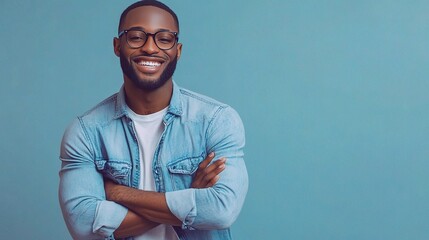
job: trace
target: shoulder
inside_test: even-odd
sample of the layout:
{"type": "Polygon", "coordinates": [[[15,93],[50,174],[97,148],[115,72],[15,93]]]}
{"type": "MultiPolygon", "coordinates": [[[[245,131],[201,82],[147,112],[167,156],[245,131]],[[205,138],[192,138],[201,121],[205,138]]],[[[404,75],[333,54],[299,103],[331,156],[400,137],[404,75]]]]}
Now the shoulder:
{"type": "Polygon", "coordinates": [[[239,115],[231,106],[227,104],[210,97],[184,88],[179,89],[183,106],[184,113],[191,114],[193,113],[197,115],[204,115],[205,117],[209,117],[213,118],[219,115],[239,115]]]}
{"type": "Polygon", "coordinates": [[[197,93],[193,91],[183,88],[179,88],[179,90],[182,96],[183,96],[183,100],[188,101],[190,101],[194,103],[199,104],[206,107],[211,107],[209,106],[216,107],[229,107],[228,105],[212,98],[202,94],[197,93]]]}
{"type": "Polygon", "coordinates": [[[179,88],[182,98],[183,108],[185,114],[192,119],[195,118],[199,120],[204,119],[208,122],[210,126],[216,125],[218,127],[221,125],[231,125],[242,129],[242,121],[238,113],[234,108],[229,105],[202,94],[200,94],[184,88],[179,88]]]}
{"type": "Polygon", "coordinates": [[[115,117],[117,113],[118,109],[117,104],[118,93],[116,93],[105,99],[89,110],[79,116],[78,117],[79,121],[84,125],[103,125],[107,124],[112,121],[115,117]]]}
{"type": "Polygon", "coordinates": [[[73,119],[73,121],[69,124],[64,133],[64,137],[73,137],[77,134],[84,138],[88,138],[88,131],[87,133],[88,128],[97,128],[97,126],[101,126],[105,125],[110,122],[111,122],[115,115],[116,101],[117,97],[117,93],[105,99],[89,110],[73,119]]]}

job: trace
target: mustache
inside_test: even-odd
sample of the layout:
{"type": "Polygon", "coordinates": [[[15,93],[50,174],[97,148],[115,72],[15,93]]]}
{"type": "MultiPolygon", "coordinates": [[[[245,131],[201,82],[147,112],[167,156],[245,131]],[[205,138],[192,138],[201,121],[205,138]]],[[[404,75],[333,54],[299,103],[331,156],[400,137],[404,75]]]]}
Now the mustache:
{"type": "MultiPolygon", "coordinates": [[[[166,61],[168,60],[168,57],[163,55],[151,54],[143,53],[138,55],[132,56],[130,56],[130,60],[132,60],[140,58],[149,58],[161,60],[166,61]]],[[[125,57],[122,53],[121,55],[124,57],[125,57]]]]}

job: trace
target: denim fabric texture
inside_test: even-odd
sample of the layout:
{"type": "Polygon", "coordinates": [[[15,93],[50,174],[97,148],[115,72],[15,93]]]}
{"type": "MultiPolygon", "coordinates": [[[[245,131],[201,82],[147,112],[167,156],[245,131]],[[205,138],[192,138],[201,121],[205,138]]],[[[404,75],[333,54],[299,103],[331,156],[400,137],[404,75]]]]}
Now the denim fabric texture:
{"type": "MultiPolygon", "coordinates": [[[[237,218],[243,205],[248,188],[248,179],[243,150],[245,143],[244,129],[241,119],[235,110],[229,106],[207,97],[179,87],[174,82],[173,93],[167,113],[164,118],[165,129],[155,152],[153,163],[153,171],[155,183],[158,192],[165,192],[168,206],[174,215],[182,221],[182,226],[174,228],[180,239],[231,239],[230,226],[237,218]],[[216,158],[227,157],[226,168],[220,175],[220,179],[213,187],[202,189],[190,189],[193,176],[199,164],[210,152],[215,152],[216,158]]],[[[74,239],[113,239],[113,233],[123,220],[128,210],[119,204],[106,200],[104,190],[103,177],[123,185],[138,188],[141,171],[139,159],[139,149],[133,122],[129,117],[126,106],[124,87],[120,91],[105,100],[89,111],[74,120],[65,132],[62,140],[60,156],[61,162],[59,196],[61,209],[68,228],[74,239]]]]}

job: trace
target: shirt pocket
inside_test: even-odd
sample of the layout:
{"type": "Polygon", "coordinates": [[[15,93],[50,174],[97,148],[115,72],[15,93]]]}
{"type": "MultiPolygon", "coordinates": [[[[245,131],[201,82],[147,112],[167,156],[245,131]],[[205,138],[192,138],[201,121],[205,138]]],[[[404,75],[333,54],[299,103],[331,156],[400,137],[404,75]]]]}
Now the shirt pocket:
{"type": "Polygon", "coordinates": [[[101,172],[105,178],[109,179],[119,184],[129,186],[131,168],[131,164],[127,162],[118,160],[96,160],[96,164],[97,170],[101,172]]]}
{"type": "Polygon", "coordinates": [[[173,161],[167,165],[168,170],[170,174],[171,180],[174,190],[177,190],[190,188],[192,181],[193,175],[198,168],[199,164],[203,159],[202,154],[201,156],[181,158],[177,160],[173,161]]]}

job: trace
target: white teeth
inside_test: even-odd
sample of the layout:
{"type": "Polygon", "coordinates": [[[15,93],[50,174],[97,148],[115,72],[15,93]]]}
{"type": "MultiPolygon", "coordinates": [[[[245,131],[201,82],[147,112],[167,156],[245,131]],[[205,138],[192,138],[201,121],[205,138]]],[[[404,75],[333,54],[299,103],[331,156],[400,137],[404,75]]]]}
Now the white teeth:
{"type": "Polygon", "coordinates": [[[146,66],[153,66],[151,67],[155,66],[159,66],[162,64],[158,62],[146,61],[142,61],[138,63],[139,65],[146,66]]]}

